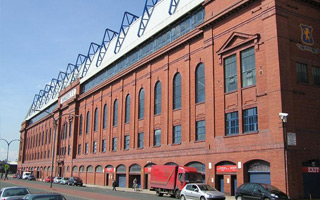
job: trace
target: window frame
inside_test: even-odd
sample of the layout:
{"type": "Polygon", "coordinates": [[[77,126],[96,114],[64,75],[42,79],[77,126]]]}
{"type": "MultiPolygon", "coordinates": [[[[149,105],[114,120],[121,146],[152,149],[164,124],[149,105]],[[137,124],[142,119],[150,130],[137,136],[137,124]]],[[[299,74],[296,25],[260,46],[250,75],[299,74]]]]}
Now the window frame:
{"type": "Polygon", "coordinates": [[[181,92],[182,88],[181,79],[181,75],[178,71],[174,76],[173,83],[173,110],[180,109],[181,109],[181,92]]]}
{"type": "Polygon", "coordinates": [[[159,115],[161,114],[161,110],[162,104],[161,106],[162,101],[161,103],[162,97],[162,93],[161,82],[159,81],[157,81],[155,85],[154,92],[154,115],[159,115]]]}
{"type": "Polygon", "coordinates": [[[198,103],[204,103],[205,101],[205,67],[204,63],[199,63],[196,68],[195,73],[195,94],[196,92],[195,98],[195,102],[198,103]],[[203,83],[201,81],[202,79],[203,83]],[[201,86],[202,85],[204,86],[201,86]]]}
{"type": "Polygon", "coordinates": [[[240,133],[239,130],[239,113],[238,111],[234,111],[234,112],[225,113],[225,135],[227,136],[234,135],[238,135],[240,133]],[[237,118],[234,117],[233,114],[235,115],[235,113],[237,118]],[[233,128],[236,132],[232,132],[233,128]],[[232,124],[235,123],[235,124],[233,127],[232,124]],[[227,131],[230,130],[232,131],[227,131]],[[229,116],[231,117],[228,117],[229,116]]]}
{"type": "Polygon", "coordinates": [[[198,141],[205,141],[206,139],[206,133],[205,120],[198,120],[200,121],[196,121],[196,135],[195,140],[198,141]],[[204,129],[204,132],[203,133],[199,130],[204,129]],[[202,122],[203,124],[201,127],[202,122]]]}

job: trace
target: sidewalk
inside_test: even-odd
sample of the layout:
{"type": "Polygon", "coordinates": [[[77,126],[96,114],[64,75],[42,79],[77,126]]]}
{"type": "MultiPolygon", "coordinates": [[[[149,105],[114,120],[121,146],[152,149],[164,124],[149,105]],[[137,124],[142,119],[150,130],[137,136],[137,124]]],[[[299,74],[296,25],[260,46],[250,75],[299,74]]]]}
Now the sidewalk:
{"type": "MultiPolygon", "coordinates": [[[[148,189],[142,189],[138,188],[137,191],[135,191],[131,188],[116,187],[116,190],[122,192],[137,192],[141,193],[150,194],[156,195],[156,192],[155,191],[151,191],[148,189]]],[[[108,190],[112,190],[112,187],[110,186],[104,186],[94,185],[84,184],[85,187],[91,187],[100,188],[108,190]]],[[[226,200],[235,200],[235,197],[233,196],[227,196],[226,194],[226,200]]]]}

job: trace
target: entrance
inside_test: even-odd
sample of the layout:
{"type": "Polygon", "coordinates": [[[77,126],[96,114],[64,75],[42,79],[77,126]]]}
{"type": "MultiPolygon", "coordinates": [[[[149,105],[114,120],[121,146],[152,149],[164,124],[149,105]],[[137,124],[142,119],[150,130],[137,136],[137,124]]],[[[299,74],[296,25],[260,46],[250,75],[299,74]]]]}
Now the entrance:
{"type": "Polygon", "coordinates": [[[309,199],[320,198],[320,192],[319,188],[320,182],[320,160],[309,160],[309,161],[302,163],[303,179],[304,194],[304,198],[309,199]]]}
{"type": "Polygon", "coordinates": [[[117,174],[117,177],[118,187],[126,187],[126,175],[124,174],[117,174]]]}
{"type": "Polygon", "coordinates": [[[232,175],[231,178],[231,195],[234,196],[236,192],[237,186],[237,176],[236,175],[232,175]]]}
{"type": "Polygon", "coordinates": [[[220,192],[224,193],[224,176],[222,175],[218,175],[218,187],[217,187],[220,192]]]}
{"type": "Polygon", "coordinates": [[[106,181],[105,185],[108,186],[109,186],[109,175],[110,174],[106,173],[106,181]]]}
{"type": "Polygon", "coordinates": [[[129,175],[129,187],[132,188],[133,188],[133,181],[136,177],[137,180],[138,188],[141,188],[141,176],[139,175],[129,175]]]}
{"type": "Polygon", "coordinates": [[[255,160],[248,163],[248,174],[249,182],[271,184],[270,167],[270,163],[267,162],[262,160],[255,160]]]}
{"type": "Polygon", "coordinates": [[[145,174],[145,185],[144,189],[148,189],[149,185],[149,174],[145,174]]]}

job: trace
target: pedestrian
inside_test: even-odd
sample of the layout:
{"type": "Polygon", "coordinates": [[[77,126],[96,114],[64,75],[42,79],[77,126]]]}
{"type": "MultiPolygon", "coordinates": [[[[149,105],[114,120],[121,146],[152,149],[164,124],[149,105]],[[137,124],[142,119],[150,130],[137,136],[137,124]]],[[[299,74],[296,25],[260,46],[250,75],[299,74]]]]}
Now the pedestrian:
{"type": "Polygon", "coordinates": [[[115,180],[114,179],[112,183],[113,189],[111,190],[116,191],[117,181],[115,180]]]}
{"type": "Polygon", "coordinates": [[[3,177],[3,171],[1,171],[1,181],[3,177]]]}
{"type": "Polygon", "coordinates": [[[137,188],[137,180],[138,179],[134,178],[133,183],[133,188],[135,192],[137,188]]]}
{"type": "Polygon", "coordinates": [[[10,167],[7,163],[4,167],[5,169],[5,176],[4,180],[8,180],[8,175],[10,167]]]}

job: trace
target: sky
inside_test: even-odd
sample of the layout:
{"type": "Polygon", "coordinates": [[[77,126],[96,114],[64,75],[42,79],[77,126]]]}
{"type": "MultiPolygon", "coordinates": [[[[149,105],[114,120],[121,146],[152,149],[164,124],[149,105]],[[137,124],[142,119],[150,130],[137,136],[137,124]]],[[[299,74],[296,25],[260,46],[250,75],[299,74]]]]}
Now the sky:
{"type": "MultiPolygon", "coordinates": [[[[57,78],[59,71],[65,71],[68,63],[74,64],[79,53],[86,55],[91,41],[101,45],[103,37],[106,28],[119,32],[124,12],[127,11],[140,17],[144,10],[145,0],[0,0],[0,138],[6,139],[9,142],[15,139],[19,139],[21,126],[36,94],[53,78],[57,78]]],[[[19,142],[13,141],[10,146],[9,157],[9,161],[16,161],[18,157],[19,142]]],[[[0,160],[6,159],[8,144],[0,139],[0,160]]]]}

